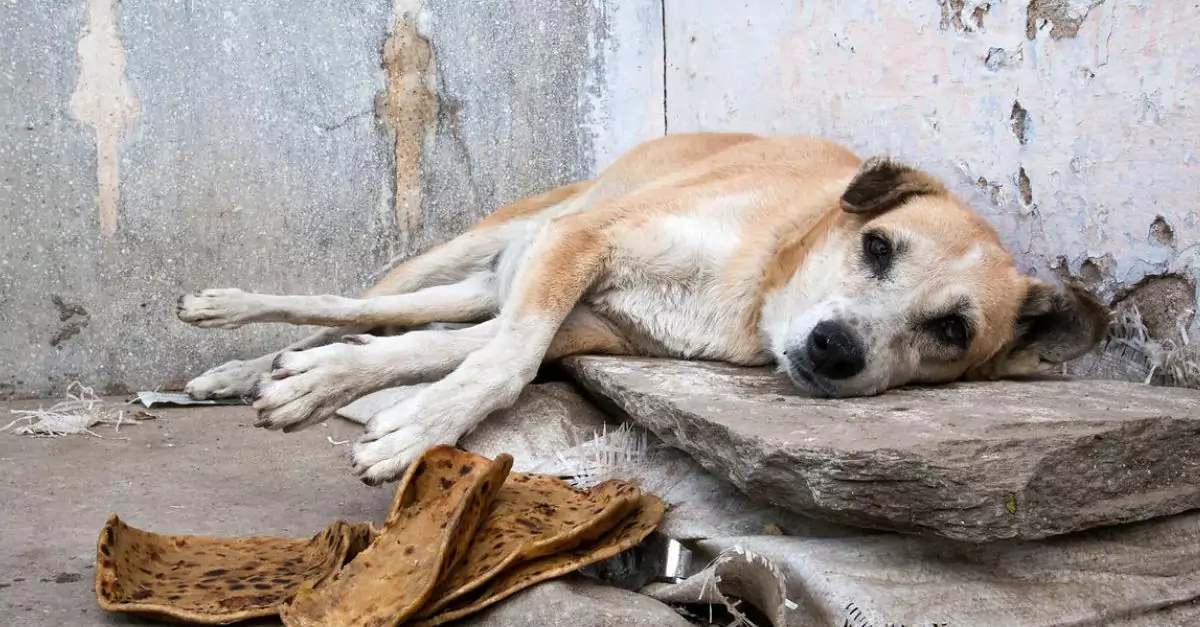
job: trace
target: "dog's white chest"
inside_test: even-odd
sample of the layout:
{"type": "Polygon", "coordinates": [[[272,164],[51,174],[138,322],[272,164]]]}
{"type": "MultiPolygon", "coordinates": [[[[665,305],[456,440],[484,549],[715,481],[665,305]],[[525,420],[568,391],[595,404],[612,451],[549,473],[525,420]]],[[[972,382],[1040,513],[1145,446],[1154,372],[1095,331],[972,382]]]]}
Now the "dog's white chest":
{"type": "Polygon", "coordinates": [[[735,311],[746,304],[731,293],[736,287],[725,282],[724,271],[741,243],[741,227],[730,212],[714,207],[684,214],[666,214],[618,233],[614,241],[608,269],[586,300],[598,313],[661,344],[671,355],[688,358],[721,358],[731,350],[732,335],[729,324],[738,318],[735,311]]]}

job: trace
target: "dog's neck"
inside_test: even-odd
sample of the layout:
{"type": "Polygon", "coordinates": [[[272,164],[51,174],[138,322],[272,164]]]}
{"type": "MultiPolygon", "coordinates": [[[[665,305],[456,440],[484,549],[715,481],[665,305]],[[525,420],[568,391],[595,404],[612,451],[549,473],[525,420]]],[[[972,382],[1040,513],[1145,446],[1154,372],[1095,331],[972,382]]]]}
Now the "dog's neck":
{"type": "MultiPolygon", "coordinates": [[[[825,209],[815,214],[799,215],[794,227],[780,237],[778,247],[765,269],[754,309],[758,314],[756,325],[761,347],[766,352],[776,356],[780,351],[780,344],[784,341],[791,318],[804,307],[809,297],[811,277],[820,273],[804,272],[805,268],[822,270],[812,264],[820,265],[829,252],[830,239],[848,218],[836,202],[830,202],[825,209]]],[[[826,272],[832,278],[836,273],[826,272]]]]}

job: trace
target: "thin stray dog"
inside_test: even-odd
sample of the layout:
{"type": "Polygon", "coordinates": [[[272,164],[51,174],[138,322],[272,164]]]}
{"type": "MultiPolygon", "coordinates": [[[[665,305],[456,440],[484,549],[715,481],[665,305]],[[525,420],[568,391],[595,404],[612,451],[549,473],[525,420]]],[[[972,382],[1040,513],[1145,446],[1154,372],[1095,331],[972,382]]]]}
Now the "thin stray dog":
{"type": "Polygon", "coordinates": [[[597,178],[552,190],[502,207],[462,235],[398,265],[362,297],[254,295],[234,289],[213,289],[180,298],[178,317],[201,328],[235,328],[247,323],[281,322],[329,327],[277,353],[218,366],[191,381],[185,390],[195,398],[250,396],[261,427],[293,431],[324,420],[360,396],[388,387],[425,382],[433,384],[372,418],[353,450],[354,471],[370,485],[398,478],[421,451],[436,444],[453,444],[492,412],[511,406],[543,362],[581,353],[724,361],[749,367],[776,363],[803,395],[838,397],[877,394],[901,385],[1032,375],[1090,351],[1106,333],[1110,312],[1096,298],[1075,287],[1059,288],[1020,274],[992,228],[929,174],[885,158],[862,160],[836,143],[805,137],[767,138],[746,134],[700,133],[671,135],[644,143],[624,155],[597,178]],[[475,323],[452,331],[420,329],[432,323],[475,323]],[[379,327],[408,330],[398,335],[366,335],[379,327]]]}

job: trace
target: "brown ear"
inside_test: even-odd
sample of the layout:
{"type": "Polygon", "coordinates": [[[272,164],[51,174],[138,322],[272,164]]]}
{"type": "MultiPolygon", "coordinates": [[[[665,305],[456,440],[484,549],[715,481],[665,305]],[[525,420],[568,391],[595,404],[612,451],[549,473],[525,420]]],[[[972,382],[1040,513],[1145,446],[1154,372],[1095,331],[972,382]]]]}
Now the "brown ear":
{"type": "Polygon", "coordinates": [[[944,186],[931,176],[918,170],[883,157],[872,157],[865,161],[847,187],[841,198],[841,205],[844,211],[851,213],[876,213],[892,209],[914,196],[945,192],[944,186]]]}
{"type": "Polygon", "coordinates": [[[1020,375],[1031,374],[1082,356],[1098,345],[1108,333],[1111,316],[1110,309],[1088,291],[1071,285],[1060,289],[1036,279],[1027,279],[1027,290],[1017,317],[1011,342],[1000,359],[1004,362],[995,369],[1002,375],[1020,375]]]}

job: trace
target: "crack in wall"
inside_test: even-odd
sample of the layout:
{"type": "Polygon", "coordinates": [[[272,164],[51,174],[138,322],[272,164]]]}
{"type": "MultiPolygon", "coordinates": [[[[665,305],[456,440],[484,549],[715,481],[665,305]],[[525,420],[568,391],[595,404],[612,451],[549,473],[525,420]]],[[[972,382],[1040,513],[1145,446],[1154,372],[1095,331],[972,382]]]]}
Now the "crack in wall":
{"type": "Polygon", "coordinates": [[[103,235],[113,235],[118,227],[118,207],[120,198],[119,155],[121,134],[141,115],[139,102],[124,79],[125,49],[115,29],[114,0],[86,0],[88,23],[85,33],[78,42],[77,57],[80,72],[70,104],[72,112],[76,118],[92,127],[96,139],[99,228],[103,235]]]}
{"type": "Polygon", "coordinates": [[[350,124],[355,121],[368,116],[373,115],[376,111],[368,110],[350,115],[336,122],[327,124],[319,123],[316,125],[322,130],[328,132],[334,131],[342,128],[350,124]]]}
{"type": "Polygon", "coordinates": [[[662,60],[662,97],[663,119],[663,135],[669,134],[668,101],[668,51],[667,46],[668,42],[667,31],[667,0],[661,0],[660,14],[661,20],[662,60]]]}

